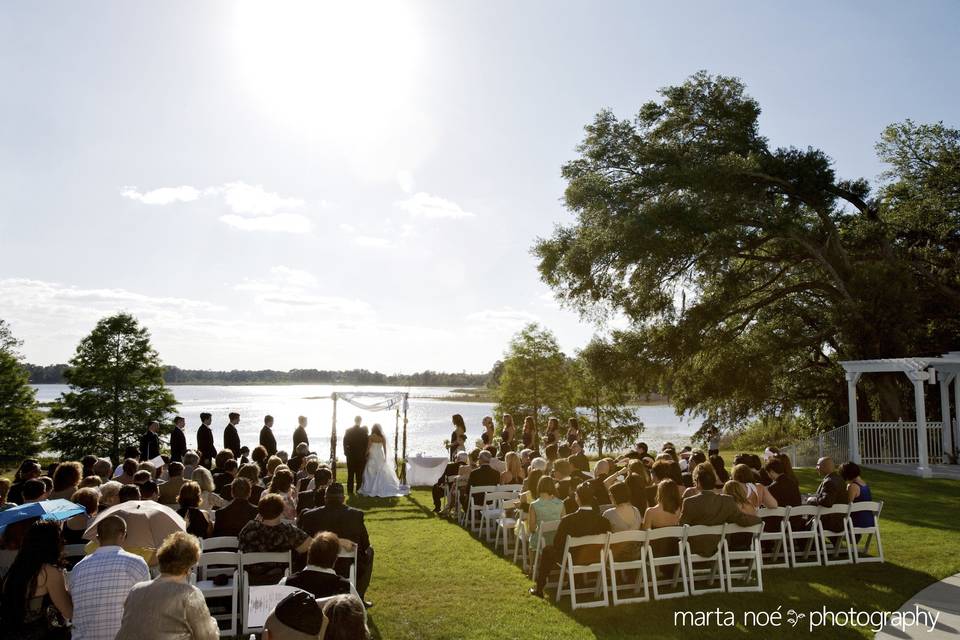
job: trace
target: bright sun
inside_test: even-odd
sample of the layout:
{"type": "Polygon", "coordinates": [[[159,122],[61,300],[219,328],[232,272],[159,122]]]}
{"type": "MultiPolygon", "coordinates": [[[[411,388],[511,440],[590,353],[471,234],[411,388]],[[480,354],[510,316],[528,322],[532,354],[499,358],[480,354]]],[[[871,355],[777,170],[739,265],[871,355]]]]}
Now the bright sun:
{"type": "Polygon", "coordinates": [[[409,110],[421,61],[421,34],[410,6],[401,1],[365,2],[350,0],[335,2],[301,0],[258,2],[252,0],[237,4],[235,30],[238,61],[244,83],[272,117],[307,133],[337,136],[338,130],[355,128],[409,110]]]}

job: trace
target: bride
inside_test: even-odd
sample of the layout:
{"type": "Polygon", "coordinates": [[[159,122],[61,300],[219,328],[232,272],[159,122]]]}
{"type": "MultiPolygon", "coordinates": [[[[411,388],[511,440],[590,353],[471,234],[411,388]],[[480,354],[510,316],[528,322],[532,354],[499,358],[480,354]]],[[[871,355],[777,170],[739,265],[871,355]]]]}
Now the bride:
{"type": "Polygon", "coordinates": [[[409,490],[401,486],[399,480],[386,455],[386,440],[379,424],[374,424],[371,430],[367,453],[367,460],[364,472],[362,486],[359,490],[360,495],[376,497],[392,497],[406,495],[409,490]]]}

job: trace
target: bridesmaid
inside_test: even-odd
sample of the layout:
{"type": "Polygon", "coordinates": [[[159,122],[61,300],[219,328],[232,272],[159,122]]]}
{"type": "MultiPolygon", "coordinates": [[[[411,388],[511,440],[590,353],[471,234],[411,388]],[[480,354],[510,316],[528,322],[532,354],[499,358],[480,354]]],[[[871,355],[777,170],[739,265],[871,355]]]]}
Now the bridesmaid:
{"type": "Polygon", "coordinates": [[[502,441],[509,444],[511,447],[511,451],[515,442],[516,436],[516,428],[514,424],[512,416],[509,414],[503,414],[502,421],[503,426],[501,436],[502,441]]]}
{"type": "Polygon", "coordinates": [[[457,451],[465,450],[466,434],[466,429],[462,414],[453,414],[452,419],[452,423],[454,427],[449,443],[450,461],[454,461],[457,451]]]}
{"type": "Polygon", "coordinates": [[[534,421],[532,416],[526,416],[524,420],[522,435],[522,441],[524,449],[534,449],[535,432],[536,432],[534,421]]]}
{"type": "Polygon", "coordinates": [[[566,437],[568,445],[571,445],[575,442],[582,441],[579,424],[576,417],[571,417],[568,421],[568,427],[566,437]]]}

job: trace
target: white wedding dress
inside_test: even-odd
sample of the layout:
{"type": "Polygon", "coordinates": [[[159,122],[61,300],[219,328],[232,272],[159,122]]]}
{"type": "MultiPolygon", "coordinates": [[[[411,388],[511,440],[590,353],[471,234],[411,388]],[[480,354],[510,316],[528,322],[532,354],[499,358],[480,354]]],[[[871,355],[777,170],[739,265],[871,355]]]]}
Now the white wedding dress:
{"type": "Polygon", "coordinates": [[[368,456],[364,472],[362,485],[359,490],[359,494],[372,497],[393,497],[406,495],[410,492],[407,487],[402,487],[390,461],[386,458],[384,446],[380,443],[371,443],[368,452],[368,456]]]}

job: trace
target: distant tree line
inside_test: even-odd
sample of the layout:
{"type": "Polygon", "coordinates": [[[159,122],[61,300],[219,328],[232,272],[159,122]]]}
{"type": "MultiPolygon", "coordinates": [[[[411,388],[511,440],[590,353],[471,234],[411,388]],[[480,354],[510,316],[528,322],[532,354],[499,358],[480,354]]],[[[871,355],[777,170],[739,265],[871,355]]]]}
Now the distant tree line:
{"type": "MultiPolygon", "coordinates": [[[[484,387],[487,383],[491,373],[450,373],[428,370],[416,373],[391,375],[364,369],[343,370],[293,369],[288,371],[268,370],[242,370],[220,371],[185,369],[167,365],[163,371],[163,381],[168,384],[223,384],[335,384],[418,386],[464,387],[484,387]]],[[[68,364],[44,365],[25,364],[32,384],[65,384],[64,371],[68,368],[68,364]]]]}

